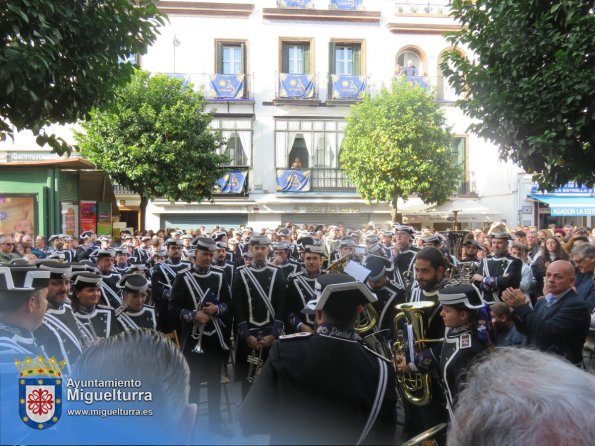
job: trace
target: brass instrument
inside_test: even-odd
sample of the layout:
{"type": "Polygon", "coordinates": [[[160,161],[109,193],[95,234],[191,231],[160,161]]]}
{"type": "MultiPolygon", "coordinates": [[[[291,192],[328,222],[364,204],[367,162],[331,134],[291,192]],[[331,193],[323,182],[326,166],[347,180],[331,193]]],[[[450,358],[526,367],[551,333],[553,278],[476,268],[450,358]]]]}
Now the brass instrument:
{"type": "Polygon", "coordinates": [[[194,353],[202,354],[205,352],[202,348],[202,342],[204,330],[206,323],[196,322],[193,326],[191,337],[198,340],[195,346],[192,351],[194,353]]]}
{"type": "Polygon", "coordinates": [[[128,306],[126,302],[122,302],[122,304],[116,309],[115,310],[115,315],[116,317],[120,315],[122,313],[128,308],[128,306]]]}
{"type": "Polygon", "coordinates": [[[354,331],[360,335],[370,332],[376,325],[379,317],[377,311],[371,303],[367,303],[363,308],[361,312],[358,316],[356,324],[354,331]]]}
{"type": "Polygon", "coordinates": [[[382,330],[371,333],[366,336],[362,337],[362,342],[369,348],[378,354],[382,356],[387,360],[392,363],[394,359],[392,348],[390,342],[387,338],[387,333],[391,330],[387,329],[382,330]]]}
{"type": "Polygon", "coordinates": [[[352,260],[353,256],[353,254],[347,254],[334,262],[327,267],[326,272],[329,273],[342,273],[346,267],[348,263],[352,260]]]}
{"type": "Polygon", "coordinates": [[[431,446],[438,445],[438,441],[434,438],[440,433],[447,427],[447,423],[441,423],[404,442],[401,446],[431,446]]]}
{"type": "MultiPolygon", "coordinates": [[[[443,342],[443,339],[429,339],[425,338],[428,325],[428,319],[431,312],[437,304],[430,301],[422,301],[416,302],[399,304],[395,308],[399,311],[395,317],[394,322],[394,332],[398,333],[397,338],[393,345],[394,357],[405,356],[405,352],[407,348],[407,341],[404,336],[401,327],[401,322],[404,318],[412,328],[413,338],[413,354],[418,353],[426,348],[428,343],[443,342]]],[[[406,399],[414,405],[421,406],[427,405],[431,400],[431,378],[429,373],[415,372],[397,373],[397,383],[401,388],[406,399]]]]}
{"type": "Polygon", "coordinates": [[[84,349],[89,347],[98,342],[100,338],[97,334],[91,320],[87,314],[88,321],[84,323],[79,320],[79,318],[75,317],[75,321],[81,335],[81,339],[84,349]]]}
{"type": "MultiPolygon", "coordinates": [[[[370,332],[376,325],[379,317],[377,312],[373,305],[370,303],[364,306],[361,313],[358,315],[358,319],[354,331],[360,335],[370,332]]],[[[348,264],[353,258],[353,254],[347,254],[331,264],[326,271],[328,273],[343,273],[348,264]]]]}
{"type": "Polygon", "coordinates": [[[466,262],[460,262],[458,266],[451,269],[450,273],[448,278],[450,283],[454,285],[467,285],[471,284],[473,275],[478,271],[479,266],[478,262],[472,261],[466,262]]]}
{"type": "Polygon", "coordinates": [[[260,329],[257,336],[258,344],[260,347],[257,353],[256,349],[253,349],[247,360],[249,365],[249,369],[247,378],[247,382],[254,383],[259,374],[263,366],[263,357],[262,359],[263,351],[263,341],[262,332],[260,329]]]}

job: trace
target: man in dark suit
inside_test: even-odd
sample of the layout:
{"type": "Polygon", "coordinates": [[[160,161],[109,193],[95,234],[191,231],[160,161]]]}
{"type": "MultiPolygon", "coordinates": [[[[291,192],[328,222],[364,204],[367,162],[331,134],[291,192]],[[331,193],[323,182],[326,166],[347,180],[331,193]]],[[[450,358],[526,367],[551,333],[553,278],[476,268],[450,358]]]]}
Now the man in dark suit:
{"type": "Polygon", "coordinates": [[[575,282],[575,270],[571,263],[562,259],[551,263],[547,269],[545,277],[547,295],[537,302],[533,310],[526,301],[524,294],[519,289],[507,288],[502,294],[503,301],[513,309],[512,318],[518,330],[529,337],[529,344],[535,345],[538,349],[561,355],[574,364],[582,363],[582,348],[589,331],[590,321],[590,312],[587,304],[573,289],[575,282]]]}
{"type": "Polygon", "coordinates": [[[316,334],[303,332],[281,337],[273,345],[268,360],[241,407],[240,421],[245,433],[271,433],[271,444],[395,444],[396,408],[396,381],[394,369],[389,362],[364,346],[354,331],[358,308],[367,303],[375,302],[376,298],[365,285],[345,274],[332,273],[319,276],[316,284],[318,299],[315,309],[318,326],[316,334]]]}

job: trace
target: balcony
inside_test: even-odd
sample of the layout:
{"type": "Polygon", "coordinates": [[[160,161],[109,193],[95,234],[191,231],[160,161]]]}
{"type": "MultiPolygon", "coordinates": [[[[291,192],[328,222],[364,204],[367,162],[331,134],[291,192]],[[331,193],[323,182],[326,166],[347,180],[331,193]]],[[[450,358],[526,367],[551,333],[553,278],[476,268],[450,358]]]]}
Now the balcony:
{"type": "Polygon", "coordinates": [[[327,192],[355,192],[357,187],[348,179],[345,173],[342,169],[328,168],[312,168],[312,187],[314,191],[327,192]]]}
{"type": "Polygon", "coordinates": [[[429,0],[425,1],[415,0],[401,0],[395,3],[396,11],[396,15],[412,15],[435,16],[448,16],[450,13],[450,2],[443,0],[429,0]]]}
{"type": "Polygon", "coordinates": [[[196,91],[201,91],[206,99],[210,102],[223,102],[254,103],[254,97],[252,92],[253,78],[253,74],[231,75],[225,75],[214,73],[163,73],[168,76],[182,80],[184,84],[191,83],[196,91]]]}
{"type": "Polygon", "coordinates": [[[276,76],[277,78],[274,103],[276,105],[306,105],[315,106],[320,104],[318,97],[319,90],[318,87],[318,76],[315,74],[299,74],[277,73],[276,76]]]}
{"type": "Polygon", "coordinates": [[[327,105],[336,105],[351,104],[359,101],[369,92],[368,87],[368,77],[361,75],[342,75],[332,74],[328,76],[328,90],[327,105]]]}
{"type": "Polygon", "coordinates": [[[113,183],[113,191],[115,195],[137,195],[136,193],[129,190],[123,186],[116,183],[113,183]]]}
{"type": "Polygon", "coordinates": [[[343,170],[334,168],[320,168],[319,167],[306,169],[286,169],[278,168],[276,173],[277,175],[277,192],[282,193],[307,192],[355,192],[356,189],[353,183],[348,180],[343,170]]]}

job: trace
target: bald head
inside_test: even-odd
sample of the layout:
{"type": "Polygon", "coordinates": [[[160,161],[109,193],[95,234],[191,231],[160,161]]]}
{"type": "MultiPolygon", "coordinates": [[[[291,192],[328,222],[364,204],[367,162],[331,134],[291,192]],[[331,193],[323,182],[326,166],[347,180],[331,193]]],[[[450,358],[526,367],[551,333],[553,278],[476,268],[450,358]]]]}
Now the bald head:
{"type": "Polygon", "coordinates": [[[557,295],[561,294],[573,287],[575,282],[575,270],[572,264],[568,261],[562,260],[552,262],[548,267],[545,276],[546,288],[547,292],[557,295]]]}

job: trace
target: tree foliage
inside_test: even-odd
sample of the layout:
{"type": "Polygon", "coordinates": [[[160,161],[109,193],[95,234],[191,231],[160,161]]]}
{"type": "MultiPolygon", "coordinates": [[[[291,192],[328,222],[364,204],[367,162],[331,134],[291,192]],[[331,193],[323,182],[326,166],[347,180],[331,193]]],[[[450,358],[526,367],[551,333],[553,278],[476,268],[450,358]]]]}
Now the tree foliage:
{"type": "Polygon", "coordinates": [[[450,39],[456,46],[465,45],[473,51],[475,58],[470,60],[453,51],[441,66],[458,93],[466,92],[468,97],[459,104],[468,115],[482,121],[472,126],[473,132],[499,145],[502,159],[509,159],[519,164],[537,180],[542,188],[551,190],[573,180],[591,187],[595,178],[594,159],[595,119],[593,83],[595,79],[595,21],[593,0],[584,1],[568,0],[502,0],[498,1],[478,0],[453,0],[451,5],[455,16],[463,26],[462,30],[453,34],[450,39]]]}
{"type": "Polygon", "coordinates": [[[200,93],[193,91],[191,84],[184,85],[180,79],[173,79],[161,74],[153,75],[138,69],[130,83],[117,89],[115,101],[104,108],[91,111],[89,120],[82,123],[83,132],[75,132],[81,153],[110,175],[113,180],[141,196],[141,218],[143,222],[147,200],[165,196],[170,201],[180,200],[188,202],[210,198],[216,180],[227,172],[222,165],[228,160],[215,152],[223,143],[220,133],[212,131],[209,125],[212,120],[212,114],[206,111],[207,104],[200,93]]]}
{"type": "Polygon", "coordinates": [[[132,54],[144,54],[157,37],[157,27],[163,23],[164,17],[151,0],[66,0],[58,2],[53,0],[12,0],[2,3],[0,13],[0,141],[13,134],[12,125],[18,130],[28,129],[38,136],[37,141],[40,145],[47,143],[60,154],[73,150],[61,138],[47,134],[43,128],[52,123],[67,124],[85,118],[90,109],[112,98],[114,87],[128,82],[133,72],[132,63],[118,63],[132,54]]]}
{"type": "Polygon", "coordinates": [[[340,156],[341,166],[356,185],[358,192],[369,201],[384,202],[393,204],[393,221],[396,221],[397,197],[407,200],[409,195],[415,193],[426,203],[442,203],[449,198],[461,179],[461,168],[457,163],[457,156],[452,145],[452,137],[446,128],[444,116],[431,93],[402,79],[393,83],[390,89],[384,88],[375,97],[365,97],[361,103],[353,106],[349,114],[340,156]]]}

